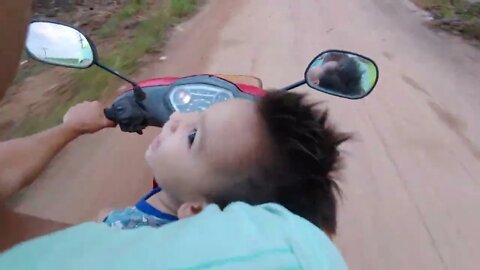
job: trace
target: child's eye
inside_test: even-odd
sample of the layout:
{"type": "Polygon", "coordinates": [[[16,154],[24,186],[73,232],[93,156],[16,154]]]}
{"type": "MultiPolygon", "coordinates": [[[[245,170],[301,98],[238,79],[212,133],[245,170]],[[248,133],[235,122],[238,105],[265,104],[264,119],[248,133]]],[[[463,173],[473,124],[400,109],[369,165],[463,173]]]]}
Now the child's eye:
{"type": "Polygon", "coordinates": [[[188,136],[189,145],[191,146],[194,143],[197,131],[195,128],[188,136]]]}

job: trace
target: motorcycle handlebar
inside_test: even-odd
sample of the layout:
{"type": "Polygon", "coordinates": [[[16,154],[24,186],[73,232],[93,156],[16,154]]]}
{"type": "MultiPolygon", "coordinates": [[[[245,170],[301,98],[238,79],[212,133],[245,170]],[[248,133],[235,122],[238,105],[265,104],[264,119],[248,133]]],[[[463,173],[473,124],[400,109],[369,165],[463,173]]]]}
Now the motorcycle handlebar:
{"type": "Polygon", "coordinates": [[[136,102],[131,96],[126,96],[116,101],[110,108],[105,108],[104,111],[105,117],[110,120],[119,125],[122,131],[127,132],[135,132],[141,134],[143,129],[147,126],[147,114],[136,102]]]}
{"type": "Polygon", "coordinates": [[[115,115],[115,111],[112,107],[110,108],[105,108],[104,110],[104,114],[107,119],[115,123],[116,124],[118,123],[116,118],[115,115]]]}

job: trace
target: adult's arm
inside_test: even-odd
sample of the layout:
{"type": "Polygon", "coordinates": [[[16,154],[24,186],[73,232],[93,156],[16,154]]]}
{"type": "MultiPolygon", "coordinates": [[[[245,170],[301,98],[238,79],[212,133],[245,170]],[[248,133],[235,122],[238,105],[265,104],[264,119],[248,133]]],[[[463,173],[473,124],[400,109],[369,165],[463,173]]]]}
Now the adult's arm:
{"type": "Polygon", "coordinates": [[[0,69],[0,100],[15,76],[22,50],[24,46],[27,28],[31,13],[32,1],[30,0],[22,0],[8,1],[0,0],[0,57],[2,66],[0,69]]]}
{"type": "Polygon", "coordinates": [[[73,107],[68,111],[64,117],[63,124],[53,128],[28,137],[2,142],[0,144],[0,202],[6,199],[22,188],[32,183],[57,153],[72,140],[85,133],[93,133],[106,127],[113,126],[113,123],[107,120],[103,114],[103,106],[98,102],[84,102],[73,107]]]}
{"type": "Polygon", "coordinates": [[[0,199],[4,199],[23,187],[29,185],[43,170],[51,159],[68,143],[81,134],[64,123],[56,127],[28,137],[7,141],[0,144],[0,199]]]}
{"type": "Polygon", "coordinates": [[[33,216],[27,214],[19,213],[0,204],[0,247],[0,253],[11,247],[21,242],[69,227],[71,224],[64,223],[33,216]]]}

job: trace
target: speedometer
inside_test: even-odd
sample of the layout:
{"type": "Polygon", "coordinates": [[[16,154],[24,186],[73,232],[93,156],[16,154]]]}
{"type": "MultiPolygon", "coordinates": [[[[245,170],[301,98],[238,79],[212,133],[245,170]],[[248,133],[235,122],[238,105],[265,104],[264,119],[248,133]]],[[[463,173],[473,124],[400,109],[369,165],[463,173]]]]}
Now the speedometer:
{"type": "Polygon", "coordinates": [[[171,104],[175,111],[182,112],[194,112],[203,111],[212,105],[216,103],[223,102],[234,98],[234,95],[229,91],[225,89],[220,87],[207,84],[202,84],[198,83],[196,84],[186,84],[174,86],[171,91],[169,95],[169,100],[171,104]]]}

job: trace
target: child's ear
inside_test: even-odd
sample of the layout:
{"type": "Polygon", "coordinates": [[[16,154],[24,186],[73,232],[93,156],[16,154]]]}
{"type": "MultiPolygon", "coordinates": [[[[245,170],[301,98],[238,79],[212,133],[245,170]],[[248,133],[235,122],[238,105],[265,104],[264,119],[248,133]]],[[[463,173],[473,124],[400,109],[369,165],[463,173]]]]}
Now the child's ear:
{"type": "Polygon", "coordinates": [[[177,212],[177,216],[179,219],[186,218],[192,216],[193,216],[199,213],[205,208],[207,204],[204,202],[185,202],[178,208],[177,212]]]}

